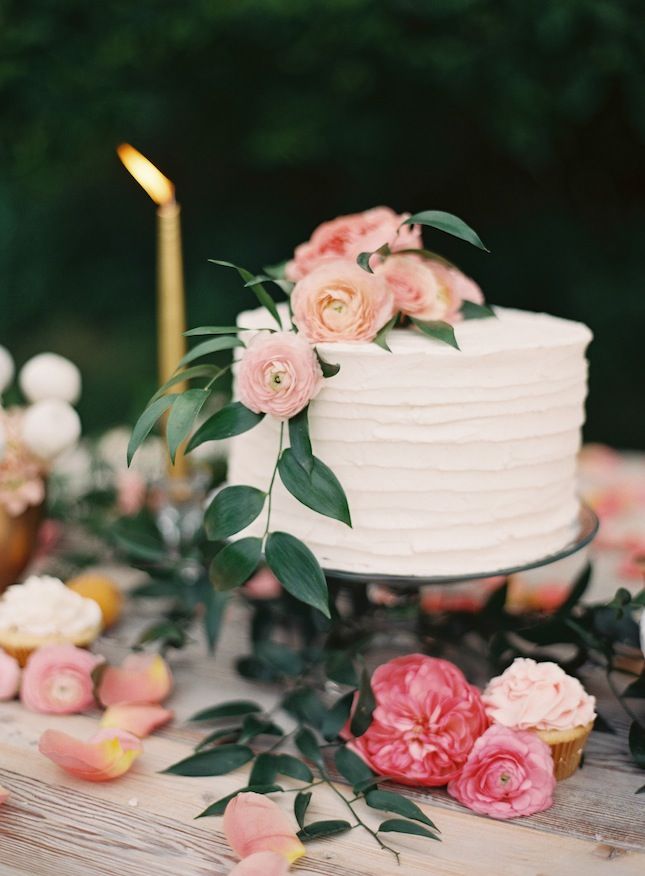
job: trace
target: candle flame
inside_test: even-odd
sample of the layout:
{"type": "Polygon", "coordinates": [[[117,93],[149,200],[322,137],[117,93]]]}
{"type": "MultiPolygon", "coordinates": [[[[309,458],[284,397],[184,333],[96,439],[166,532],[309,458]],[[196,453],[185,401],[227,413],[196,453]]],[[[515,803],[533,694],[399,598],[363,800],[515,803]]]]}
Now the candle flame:
{"type": "Polygon", "coordinates": [[[152,199],[159,205],[167,204],[174,200],[174,184],[166,177],[144,156],[130,144],[124,143],[117,148],[117,154],[126,168],[152,199]]]}

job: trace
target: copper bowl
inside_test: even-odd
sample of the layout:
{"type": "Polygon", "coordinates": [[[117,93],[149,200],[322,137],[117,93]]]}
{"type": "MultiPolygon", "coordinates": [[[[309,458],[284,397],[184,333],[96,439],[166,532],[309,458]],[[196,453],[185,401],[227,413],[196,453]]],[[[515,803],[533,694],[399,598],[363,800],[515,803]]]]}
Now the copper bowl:
{"type": "Polygon", "coordinates": [[[10,515],[0,506],[0,594],[4,591],[7,587],[16,582],[33,557],[37,545],[38,533],[43,518],[44,504],[30,507],[21,514],[15,517],[10,515]]]}

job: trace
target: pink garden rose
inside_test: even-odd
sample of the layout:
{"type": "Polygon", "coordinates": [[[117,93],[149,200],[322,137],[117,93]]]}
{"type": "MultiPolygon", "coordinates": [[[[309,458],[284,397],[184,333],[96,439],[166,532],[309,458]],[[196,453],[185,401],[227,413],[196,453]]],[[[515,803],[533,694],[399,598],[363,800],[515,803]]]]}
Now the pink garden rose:
{"type": "Polygon", "coordinates": [[[319,391],[323,379],[321,369],[314,350],[301,335],[290,332],[260,332],[252,338],[239,363],[237,375],[237,390],[240,401],[253,412],[270,414],[281,420],[287,420],[300,412],[319,391]]]}
{"type": "Polygon", "coordinates": [[[299,330],[310,342],[371,341],[393,314],[394,299],[383,277],[366,272],[350,259],[337,259],[325,263],[316,268],[294,286],[291,297],[294,320],[299,330]]]}
{"type": "Polygon", "coordinates": [[[27,708],[37,712],[63,714],[71,714],[81,712],[93,707],[94,701],[92,671],[102,663],[104,658],[69,644],[44,646],[30,656],[24,669],[21,688],[21,700],[27,708]]]}
{"type": "Polygon", "coordinates": [[[440,786],[455,778],[462,768],[475,741],[486,729],[488,722],[478,689],[467,682],[460,670],[448,661],[419,654],[392,659],[375,670],[371,683],[377,704],[371,724],[366,733],[349,744],[376,773],[392,778],[406,785],[440,786]]]}
{"type": "Polygon", "coordinates": [[[0,701],[7,701],[13,699],[18,692],[20,681],[21,670],[17,660],[13,657],[0,649],[0,701]]]}
{"type": "Polygon", "coordinates": [[[397,214],[388,207],[377,207],[361,213],[346,215],[321,224],[314,232],[310,240],[297,247],[294,254],[294,259],[287,264],[285,271],[287,279],[297,282],[325,262],[340,258],[355,260],[361,252],[374,251],[383,245],[388,243],[392,251],[422,247],[421,232],[419,226],[403,226],[398,230],[401,224],[410,214],[397,214]]]}
{"type": "Polygon", "coordinates": [[[515,731],[500,725],[493,725],[476,741],[461,773],[448,784],[448,791],[453,797],[473,811],[499,819],[527,816],[544,810],[552,806],[554,789],[556,784],[551,753],[548,745],[534,734],[524,731],[515,731]]]}

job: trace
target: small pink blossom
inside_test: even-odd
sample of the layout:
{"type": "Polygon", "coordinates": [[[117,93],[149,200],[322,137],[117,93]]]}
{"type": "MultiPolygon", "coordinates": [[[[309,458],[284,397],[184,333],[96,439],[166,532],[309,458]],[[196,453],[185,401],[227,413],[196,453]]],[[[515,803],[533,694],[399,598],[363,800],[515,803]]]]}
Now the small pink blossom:
{"type": "Polygon", "coordinates": [[[291,864],[306,853],[304,847],[296,835],[291,818],[273,801],[267,797],[253,792],[239,793],[229,802],[224,813],[223,826],[224,832],[232,848],[241,859],[258,852],[273,852],[282,856],[291,864]]]}
{"type": "Polygon", "coordinates": [[[0,649],[0,701],[7,701],[13,699],[17,694],[19,689],[21,670],[18,661],[13,657],[0,649]]]}
{"type": "Polygon", "coordinates": [[[44,646],[31,654],[23,671],[21,690],[21,700],[27,708],[37,712],[61,714],[72,714],[84,711],[92,707],[95,701],[93,692],[94,684],[92,676],[94,669],[102,663],[105,658],[93,654],[86,650],[69,644],[44,646]]]}
{"type": "Polygon", "coordinates": [[[271,570],[267,567],[263,567],[244,585],[243,590],[246,596],[255,600],[265,600],[278,598],[282,592],[282,586],[271,570]]]}
{"type": "Polygon", "coordinates": [[[392,659],[375,670],[371,682],[377,705],[367,732],[349,744],[374,771],[408,785],[442,786],[458,775],[475,741],[489,724],[478,689],[467,682],[460,670],[448,661],[419,654],[392,659]]]}
{"type": "Polygon", "coordinates": [[[142,509],[145,503],[147,491],[147,487],[146,482],[141,472],[131,469],[124,469],[116,472],[117,506],[120,513],[125,516],[134,516],[142,509]]]}
{"type": "Polygon", "coordinates": [[[237,390],[240,401],[253,412],[270,414],[281,420],[286,420],[298,414],[320,390],[323,378],[321,369],[314,350],[302,335],[289,332],[260,333],[252,338],[239,363],[237,375],[237,390]]]}
{"type": "Polygon", "coordinates": [[[504,819],[530,815],[544,810],[552,806],[554,789],[556,784],[551,753],[548,745],[535,734],[525,731],[515,731],[500,725],[493,725],[476,741],[461,773],[448,784],[448,792],[461,803],[476,812],[498,819],[504,819]]]}
{"type": "Polygon", "coordinates": [[[421,232],[419,226],[399,226],[410,214],[397,214],[389,207],[377,207],[360,213],[345,215],[323,223],[315,229],[309,241],[297,247],[294,254],[294,259],[287,264],[285,273],[288,280],[299,281],[325,262],[339,258],[355,260],[361,252],[372,252],[388,243],[392,251],[422,247],[421,232]]]}
{"type": "Polygon", "coordinates": [[[324,263],[309,273],[294,287],[291,296],[294,320],[299,329],[311,342],[372,341],[378,332],[393,314],[394,302],[393,296],[382,276],[366,272],[350,259],[338,259],[324,263]]]}

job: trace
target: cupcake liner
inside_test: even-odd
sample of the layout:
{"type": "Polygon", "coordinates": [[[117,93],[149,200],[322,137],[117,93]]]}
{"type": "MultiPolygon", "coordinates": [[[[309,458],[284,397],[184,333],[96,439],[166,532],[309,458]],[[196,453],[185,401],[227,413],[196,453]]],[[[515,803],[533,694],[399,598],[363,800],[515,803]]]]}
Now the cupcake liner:
{"type": "Polygon", "coordinates": [[[16,659],[21,668],[24,668],[30,655],[37,649],[33,647],[26,647],[14,646],[3,644],[2,649],[4,652],[16,659]]]}
{"type": "Polygon", "coordinates": [[[584,748],[593,726],[593,722],[589,725],[579,728],[578,732],[567,740],[558,742],[547,742],[550,748],[554,764],[554,772],[556,780],[561,781],[573,775],[579,766],[584,748]]]}

